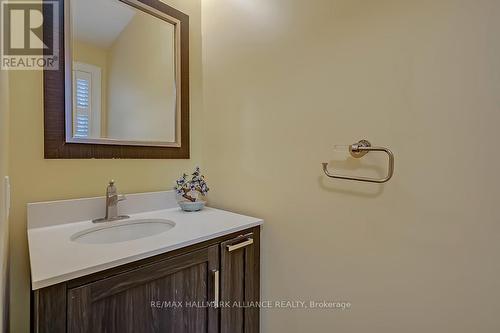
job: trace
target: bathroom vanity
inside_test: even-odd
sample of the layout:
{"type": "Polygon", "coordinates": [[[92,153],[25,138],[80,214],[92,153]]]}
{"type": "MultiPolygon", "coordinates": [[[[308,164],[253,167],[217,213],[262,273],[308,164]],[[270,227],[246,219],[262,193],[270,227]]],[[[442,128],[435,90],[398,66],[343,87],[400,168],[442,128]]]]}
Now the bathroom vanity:
{"type": "Polygon", "coordinates": [[[91,221],[103,215],[104,197],[28,204],[28,230],[32,283],[32,323],[34,332],[110,332],[177,332],[223,332],[230,333],[259,331],[259,308],[254,306],[259,299],[260,249],[260,228],[263,220],[211,208],[195,213],[184,212],[177,208],[173,191],[127,195],[127,200],[120,206],[120,212],[131,216],[126,220],[96,224],[91,221]]]}

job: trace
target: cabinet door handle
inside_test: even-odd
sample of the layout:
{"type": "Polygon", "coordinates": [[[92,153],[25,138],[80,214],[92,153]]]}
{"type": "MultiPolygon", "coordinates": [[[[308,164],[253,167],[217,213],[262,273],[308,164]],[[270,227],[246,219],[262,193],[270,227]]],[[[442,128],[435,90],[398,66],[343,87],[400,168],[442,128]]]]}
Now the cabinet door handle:
{"type": "Polygon", "coordinates": [[[244,241],[233,245],[227,245],[227,248],[229,252],[231,252],[245,247],[250,245],[254,243],[254,242],[253,238],[248,238],[244,241]]]}
{"type": "Polygon", "coordinates": [[[219,270],[213,270],[214,286],[214,308],[218,308],[219,306],[220,301],[219,297],[220,293],[220,281],[219,283],[220,274],[219,270]]]}

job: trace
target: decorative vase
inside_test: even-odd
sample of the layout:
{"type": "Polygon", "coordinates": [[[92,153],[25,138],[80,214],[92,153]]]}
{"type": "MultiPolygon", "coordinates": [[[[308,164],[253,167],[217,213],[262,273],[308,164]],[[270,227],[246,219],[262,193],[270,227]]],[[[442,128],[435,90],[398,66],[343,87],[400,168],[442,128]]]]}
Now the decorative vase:
{"type": "Polygon", "coordinates": [[[189,201],[180,201],[178,203],[182,210],[188,212],[193,212],[202,210],[205,207],[206,203],[205,201],[197,201],[193,202],[189,201]]]}
{"type": "Polygon", "coordinates": [[[202,210],[205,206],[206,205],[206,201],[200,199],[198,192],[194,191],[190,191],[188,196],[194,200],[191,200],[183,196],[178,194],[177,196],[177,200],[178,204],[183,211],[192,212],[198,211],[202,210]]]}

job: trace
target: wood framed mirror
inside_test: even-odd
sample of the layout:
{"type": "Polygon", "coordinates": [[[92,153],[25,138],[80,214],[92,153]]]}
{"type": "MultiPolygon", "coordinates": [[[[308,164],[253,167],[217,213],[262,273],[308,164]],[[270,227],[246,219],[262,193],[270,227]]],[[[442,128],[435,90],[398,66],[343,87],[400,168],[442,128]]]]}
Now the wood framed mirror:
{"type": "Polygon", "coordinates": [[[189,16],[157,0],[56,0],[58,11],[44,10],[44,41],[56,38],[59,46],[59,67],[54,70],[44,69],[44,139],[46,159],[95,158],[188,159],[189,152],[189,16]]]}

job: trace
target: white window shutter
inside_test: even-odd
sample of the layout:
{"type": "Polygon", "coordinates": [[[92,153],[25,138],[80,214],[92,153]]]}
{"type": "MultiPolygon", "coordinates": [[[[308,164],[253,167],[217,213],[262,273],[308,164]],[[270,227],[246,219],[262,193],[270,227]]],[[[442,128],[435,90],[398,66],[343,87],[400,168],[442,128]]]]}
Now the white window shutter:
{"type": "Polygon", "coordinates": [[[86,63],[74,62],[73,67],[73,137],[78,138],[101,138],[101,68],[86,63]]]}
{"type": "Polygon", "coordinates": [[[92,79],[90,73],[79,71],[74,71],[75,85],[75,107],[74,136],[81,138],[87,138],[90,136],[91,130],[90,126],[91,122],[91,89],[92,79]]]}

